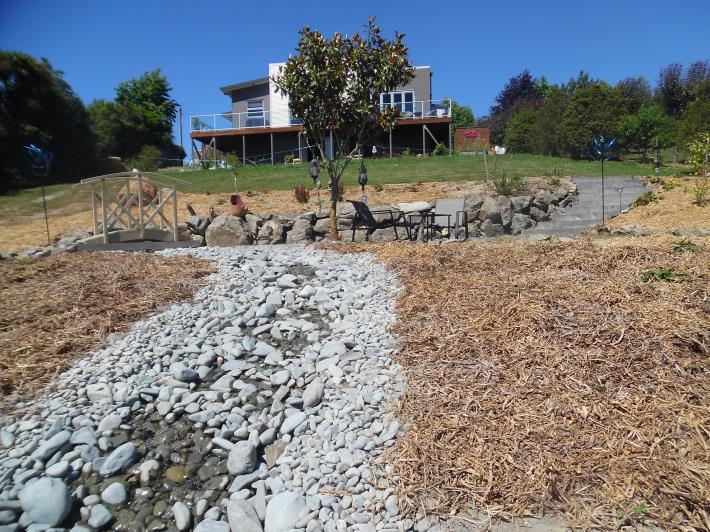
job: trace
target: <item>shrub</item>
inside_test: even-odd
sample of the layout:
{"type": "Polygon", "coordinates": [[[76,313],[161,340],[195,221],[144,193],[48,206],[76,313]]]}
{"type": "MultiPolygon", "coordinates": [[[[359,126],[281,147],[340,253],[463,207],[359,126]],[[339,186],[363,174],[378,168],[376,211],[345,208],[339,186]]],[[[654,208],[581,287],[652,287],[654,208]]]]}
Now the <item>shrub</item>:
{"type": "Polygon", "coordinates": [[[702,177],[697,179],[697,181],[692,190],[692,192],[695,198],[695,203],[700,206],[704,206],[708,201],[708,192],[710,191],[710,187],[707,177],[702,177]]]}
{"type": "Polygon", "coordinates": [[[381,192],[384,190],[384,186],[382,184],[378,183],[376,183],[373,187],[376,192],[381,192]]]}
{"type": "Polygon", "coordinates": [[[710,149],[710,132],[698,134],[688,145],[688,149],[689,155],[686,161],[691,167],[693,172],[700,175],[704,175],[708,170],[706,167],[708,156],[708,152],[710,149]]]}
{"type": "Polygon", "coordinates": [[[161,158],[161,152],[156,146],[146,145],[142,147],[139,158],[138,157],[140,166],[138,168],[143,171],[150,172],[158,170],[161,158]]]}
{"type": "Polygon", "coordinates": [[[646,271],[641,277],[641,281],[645,283],[653,281],[672,282],[676,281],[682,277],[687,277],[687,274],[683,273],[678,273],[662,268],[653,268],[646,271]]]}
{"type": "Polygon", "coordinates": [[[401,154],[402,157],[411,157],[412,155],[411,149],[407,147],[401,154]]]}
{"type": "Polygon", "coordinates": [[[637,207],[639,206],[648,205],[652,203],[658,203],[660,199],[656,193],[652,191],[648,191],[643,194],[636,199],[633,205],[637,207]]]}
{"type": "Polygon", "coordinates": [[[302,185],[300,185],[295,188],[294,193],[296,199],[298,203],[304,204],[309,202],[310,198],[310,192],[302,185]]]}
{"type": "Polygon", "coordinates": [[[226,156],[226,162],[231,171],[233,178],[235,190],[235,193],[238,193],[237,179],[238,177],[240,161],[236,154],[232,153],[228,153],[226,156]]]}
{"type": "Polygon", "coordinates": [[[675,247],[673,249],[674,253],[694,252],[698,252],[700,247],[688,238],[683,238],[677,242],[675,247]]]}
{"type": "Polygon", "coordinates": [[[526,185],[524,179],[521,177],[509,177],[505,171],[501,171],[498,175],[492,176],[489,181],[492,186],[497,193],[498,194],[504,196],[511,196],[526,189],[526,185]]]}
{"type": "Polygon", "coordinates": [[[681,184],[676,181],[671,179],[666,179],[668,180],[663,180],[661,183],[662,188],[666,191],[670,191],[680,186],[680,185],[681,184]]]}
{"type": "Polygon", "coordinates": [[[294,156],[291,154],[286,154],[283,159],[284,164],[292,164],[294,160],[294,156]]]}
{"type": "Polygon", "coordinates": [[[438,143],[432,152],[433,155],[438,156],[448,155],[448,149],[444,143],[438,143]]]}

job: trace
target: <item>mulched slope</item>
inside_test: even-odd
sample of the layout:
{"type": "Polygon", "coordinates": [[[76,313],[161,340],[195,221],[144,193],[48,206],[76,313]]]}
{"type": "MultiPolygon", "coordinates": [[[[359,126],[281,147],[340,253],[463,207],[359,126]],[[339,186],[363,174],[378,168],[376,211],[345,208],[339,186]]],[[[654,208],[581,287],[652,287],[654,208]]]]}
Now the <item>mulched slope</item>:
{"type": "Polygon", "coordinates": [[[26,395],[37,391],[56,374],[68,368],[74,359],[101,343],[109,333],[129,330],[133,322],[148,316],[171,303],[191,297],[198,288],[206,283],[204,277],[213,271],[207,262],[188,257],[168,258],[149,254],[104,252],[63,254],[31,262],[0,261],[0,392],[5,395],[15,392],[26,395]]]}
{"type": "Polygon", "coordinates": [[[537,515],[550,510],[563,514],[573,524],[610,528],[647,521],[668,528],[710,528],[710,239],[695,239],[701,246],[700,253],[673,253],[675,239],[667,238],[527,244],[517,243],[429,246],[392,244],[357,248],[374,252],[398,271],[405,287],[396,307],[401,320],[396,330],[404,344],[399,359],[406,373],[407,390],[397,407],[407,429],[388,455],[406,508],[448,515],[472,507],[498,517],[537,515]],[[644,271],[657,267],[690,274],[673,283],[640,281],[644,271]]]}

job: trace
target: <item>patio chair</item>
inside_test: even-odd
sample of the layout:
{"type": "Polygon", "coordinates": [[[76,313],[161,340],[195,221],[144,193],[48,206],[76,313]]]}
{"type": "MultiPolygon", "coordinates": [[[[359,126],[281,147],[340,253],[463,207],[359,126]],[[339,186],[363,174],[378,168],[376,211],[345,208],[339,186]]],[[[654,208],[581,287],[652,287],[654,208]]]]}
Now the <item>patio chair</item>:
{"type": "Polygon", "coordinates": [[[468,225],[467,212],[465,211],[464,198],[458,198],[456,199],[445,199],[437,200],[434,211],[430,216],[429,224],[432,229],[448,229],[454,231],[454,237],[458,239],[462,228],[464,235],[464,239],[468,239],[468,225]]]}
{"type": "Polygon", "coordinates": [[[396,227],[402,227],[406,229],[408,239],[411,239],[411,226],[403,218],[401,212],[395,219],[394,212],[390,209],[370,210],[366,204],[360,201],[348,200],[353,206],[356,212],[352,224],[352,241],[354,242],[356,230],[366,230],[366,241],[368,241],[371,234],[376,230],[391,226],[394,228],[395,236],[398,241],[399,237],[396,227]],[[388,214],[390,218],[379,222],[375,219],[374,214],[388,214]]]}

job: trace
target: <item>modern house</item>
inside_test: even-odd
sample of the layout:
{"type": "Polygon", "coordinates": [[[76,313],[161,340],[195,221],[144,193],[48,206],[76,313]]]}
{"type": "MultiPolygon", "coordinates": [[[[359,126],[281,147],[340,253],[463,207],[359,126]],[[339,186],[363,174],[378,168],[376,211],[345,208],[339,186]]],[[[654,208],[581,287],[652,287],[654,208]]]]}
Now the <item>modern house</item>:
{"type": "MultiPolygon", "coordinates": [[[[280,163],[288,153],[301,161],[309,161],[314,155],[303,135],[299,120],[290,114],[288,97],[278,92],[272,78],[278,74],[281,63],[269,64],[268,76],[223,87],[221,91],[231,100],[231,109],[226,112],[208,115],[191,115],[190,123],[193,154],[198,158],[204,157],[209,148],[215,148],[213,153],[233,152],[243,161],[253,163],[280,163]]],[[[380,95],[380,105],[394,107],[399,110],[399,117],[395,127],[374,140],[377,156],[392,156],[408,149],[413,154],[428,154],[440,142],[451,148],[451,109],[450,100],[432,100],[432,73],[429,65],[415,68],[415,76],[407,85],[380,95]]],[[[333,154],[334,144],[331,136],[325,150],[333,154]]],[[[370,147],[364,155],[372,157],[373,153],[370,147]]]]}

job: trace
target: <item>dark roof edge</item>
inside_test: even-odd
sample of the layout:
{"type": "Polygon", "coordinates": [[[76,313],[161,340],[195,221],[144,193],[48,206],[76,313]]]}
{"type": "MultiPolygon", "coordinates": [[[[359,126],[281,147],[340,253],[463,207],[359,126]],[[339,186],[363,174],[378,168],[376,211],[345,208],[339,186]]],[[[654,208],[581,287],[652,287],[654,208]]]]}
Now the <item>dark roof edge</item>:
{"type": "Polygon", "coordinates": [[[268,83],[269,79],[268,77],[264,77],[247,81],[226,86],[219,88],[225,95],[235,90],[264,84],[268,83]]]}

